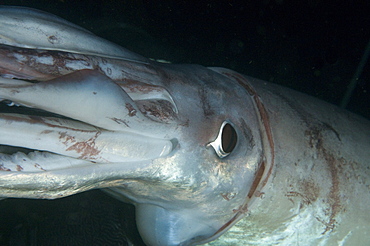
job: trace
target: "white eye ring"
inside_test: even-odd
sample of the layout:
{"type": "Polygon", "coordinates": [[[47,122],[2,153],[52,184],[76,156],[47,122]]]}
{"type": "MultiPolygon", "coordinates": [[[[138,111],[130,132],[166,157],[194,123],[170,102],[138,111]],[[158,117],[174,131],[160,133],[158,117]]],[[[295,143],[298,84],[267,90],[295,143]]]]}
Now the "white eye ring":
{"type": "Polygon", "coordinates": [[[237,134],[232,124],[228,121],[224,121],[221,126],[218,135],[214,141],[206,145],[208,146],[212,146],[216,153],[220,158],[224,158],[228,156],[234,149],[237,143],[237,134]]]}

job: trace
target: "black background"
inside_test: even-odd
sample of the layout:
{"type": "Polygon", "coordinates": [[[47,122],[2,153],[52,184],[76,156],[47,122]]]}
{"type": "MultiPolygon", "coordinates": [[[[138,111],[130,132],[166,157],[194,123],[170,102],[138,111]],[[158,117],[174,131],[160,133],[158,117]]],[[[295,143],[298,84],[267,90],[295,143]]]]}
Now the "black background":
{"type": "MultiPolygon", "coordinates": [[[[1,4],[29,6],[53,13],[90,30],[96,34],[147,57],[168,60],[175,63],[195,63],[207,66],[220,66],[229,68],[248,75],[290,87],[338,105],[342,99],[370,39],[370,1],[330,1],[314,0],[308,1],[266,0],[244,1],[141,1],[130,0],[38,1],[26,1],[0,1],[1,4]]],[[[125,235],[129,234],[135,245],[141,245],[137,233],[130,230],[134,227],[133,207],[125,206],[99,191],[93,191],[55,201],[40,201],[9,199],[0,202],[0,245],[125,245],[125,235]]],[[[370,118],[370,61],[368,61],[363,70],[348,106],[349,110],[370,118]]]]}

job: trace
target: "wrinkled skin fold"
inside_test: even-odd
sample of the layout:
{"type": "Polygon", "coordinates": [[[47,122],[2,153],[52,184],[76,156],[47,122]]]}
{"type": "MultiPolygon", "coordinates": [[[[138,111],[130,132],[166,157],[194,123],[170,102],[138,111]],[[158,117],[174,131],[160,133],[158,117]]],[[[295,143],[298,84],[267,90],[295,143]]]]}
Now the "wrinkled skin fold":
{"type": "Polygon", "coordinates": [[[149,245],[193,245],[207,243],[211,245],[250,244],[254,243],[292,245],[304,241],[311,245],[366,245],[370,242],[369,231],[370,173],[370,123],[364,119],[297,92],[244,76],[225,68],[207,68],[196,65],[178,65],[157,63],[100,38],[85,30],[55,16],[40,11],[17,7],[0,7],[0,189],[0,198],[55,199],[93,189],[103,189],[112,196],[135,204],[137,225],[144,242],[149,245]]]}

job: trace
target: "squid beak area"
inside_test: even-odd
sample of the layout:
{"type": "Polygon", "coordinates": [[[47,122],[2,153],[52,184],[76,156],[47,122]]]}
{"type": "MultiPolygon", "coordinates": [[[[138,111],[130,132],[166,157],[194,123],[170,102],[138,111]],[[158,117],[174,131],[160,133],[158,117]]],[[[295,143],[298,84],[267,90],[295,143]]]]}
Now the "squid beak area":
{"type": "Polygon", "coordinates": [[[75,166],[100,164],[105,163],[148,163],[152,160],[164,157],[173,152],[177,144],[174,132],[177,115],[177,108],[170,94],[163,88],[158,88],[148,85],[150,89],[125,91],[124,85],[119,85],[104,75],[94,70],[81,70],[51,80],[39,82],[14,79],[0,78],[0,171],[28,171],[33,172],[71,168],[75,166]]]}

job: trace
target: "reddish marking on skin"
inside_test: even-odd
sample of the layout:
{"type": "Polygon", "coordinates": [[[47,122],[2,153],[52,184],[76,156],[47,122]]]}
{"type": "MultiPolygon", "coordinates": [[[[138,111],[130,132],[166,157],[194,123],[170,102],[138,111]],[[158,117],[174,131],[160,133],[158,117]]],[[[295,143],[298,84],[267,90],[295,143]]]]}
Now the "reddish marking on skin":
{"type": "Polygon", "coordinates": [[[151,101],[147,101],[143,103],[138,103],[138,106],[141,112],[145,115],[150,117],[151,116],[155,117],[155,120],[158,120],[162,122],[166,122],[166,123],[172,120],[176,117],[176,115],[173,110],[172,105],[172,104],[167,101],[160,100],[155,102],[151,101]]]}
{"type": "Polygon", "coordinates": [[[126,103],[126,107],[128,111],[128,115],[131,117],[135,116],[137,112],[135,108],[134,108],[132,104],[128,103],[126,103]]]}
{"type": "Polygon", "coordinates": [[[327,160],[329,164],[329,167],[332,178],[332,186],[330,190],[330,193],[328,203],[329,203],[331,208],[329,212],[330,214],[330,218],[328,223],[327,223],[325,231],[321,234],[323,234],[334,229],[336,221],[335,218],[337,214],[341,211],[343,207],[341,203],[339,187],[339,183],[338,174],[335,166],[336,164],[334,159],[329,159],[334,157],[332,156],[330,157],[326,157],[328,158],[327,160]]]}
{"type": "Polygon", "coordinates": [[[48,134],[54,132],[50,130],[45,130],[40,133],[42,134],[48,134]]]}
{"type": "MultiPolygon", "coordinates": [[[[31,124],[42,124],[51,128],[66,129],[74,131],[83,132],[96,132],[96,130],[86,130],[73,128],[71,127],[63,126],[60,124],[53,124],[51,123],[52,121],[57,122],[62,119],[56,118],[52,118],[54,119],[49,118],[47,119],[43,117],[32,115],[26,116],[28,117],[14,115],[4,114],[0,114],[2,119],[4,119],[10,122],[14,121],[19,122],[25,122],[31,124]],[[45,119],[46,120],[48,121],[46,123],[45,119]]],[[[45,130],[41,132],[47,134],[53,132],[50,130],[45,130]]]]}
{"type": "Polygon", "coordinates": [[[228,197],[228,193],[224,194],[224,193],[219,194],[227,201],[231,201],[230,200],[228,197]]]}
{"type": "Polygon", "coordinates": [[[245,205],[241,206],[243,205],[239,206],[239,208],[235,209],[233,209],[233,213],[241,213],[243,214],[248,212],[248,208],[246,203],[245,205]]]}
{"type": "Polygon", "coordinates": [[[235,220],[239,217],[239,214],[236,214],[233,218],[226,223],[218,230],[213,234],[216,235],[220,233],[226,229],[231,225],[232,225],[235,220]]]}
{"type": "MultiPolygon", "coordinates": [[[[115,81],[135,80],[155,80],[159,77],[157,69],[148,64],[139,64],[128,61],[100,57],[52,50],[38,50],[0,45],[0,73],[14,78],[41,81],[45,81],[65,75],[75,71],[84,69],[97,70],[106,75],[115,81]],[[43,58],[47,58],[50,63],[45,64],[43,58]]],[[[56,42],[60,42],[51,35],[49,41],[56,42]]],[[[141,91],[145,91],[147,88],[144,83],[139,83],[144,85],[141,91]]]]}
{"type": "Polygon", "coordinates": [[[271,163],[268,164],[269,168],[265,177],[261,182],[259,189],[260,190],[265,186],[272,172],[272,171],[274,164],[274,143],[272,133],[269,122],[269,118],[266,110],[259,96],[252,86],[251,86],[243,76],[237,73],[223,73],[226,75],[235,79],[241,86],[245,88],[252,97],[256,105],[263,125],[266,132],[266,136],[268,141],[271,158],[271,163]]]}
{"type": "Polygon", "coordinates": [[[52,35],[48,37],[48,41],[52,44],[60,43],[59,42],[59,40],[56,36],[52,35]]]}
{"type": "Polygon", "coordinates": [[[63,144],[67,145],[66,146],[70,144],[71,143],[75,143],[76,141],[74,136],[71,136],[66,133],[68,132],[59,132],[59,138],[60,140],[64,139],[63,144]]]}
{"type": "Polygon", "coordinates": [[[91,138],[86,141],[78,142],[77,143],[74,137],[68,136],[69,137],[74,138],[73,139],[75,143],[71,146],[66,149],[66,151],[74,151],[80,154],[79,158],[82,159],[95,159],[97,155],[98,156],[101,151],[97,148],[95,146],[95,141],[97,137],[101,134],[101,132],[97,132],[94,137],[91,138]]]}
{"type": "Polygon", "coordinates": [[[206,88],[204,87],[202,87],[198,92],[200,98],[203,111],[206,118],[208,118],[213,115],[215,114],[215,113],[210,104],[209,101],[206,88]]]}
{"type": "Polygon", "coordinates": [[[135,79],[125,78],[121,81],[117,82],[118,85],[126,91],[131,92],[143,92],[141,93],[151,92],[152,90],[151,86],[148,84],[143,83],[135,79]]]}
{"type": "Polygon", "coordinates": [[[340,171],[339,168],[344,160],[336,159],[334,155],[327,150],[324,145],[324,139],[322,135],[322,131],[326,128],[321,128],[317,126],[313,126],[306,130],[304,135],[309,137],[309,147],[316,149],[318,154],[322,156],[326,163],[330,174],[331,174],[331,181],[332,185],[330,189],[329,196],[325,202],[328,204],[328,208],[324,209],[324,213],[329,215],[329,221],[325,221],[317,217],[316,219],[325,225],[325,229],[322,235],[334,229],[336,224],[335,216],[342,211],[344,205],[341,202],[340,188],[339,186],[340,180],[338,175],[340,171]]]}
{"type": "MultiPolygon", "coordinates": [[[[44,81],[50,80],[68,74],[77,70],[88,69],[100,71],[110,76],[112,70],[110,68],[102,70],[101,64],[107,63],[105,60],[99,57],[93,57],[85,55],[65,52],[60,51],[42,50],[27,49],[15,47],[0,46],[0,73],[8,75],[10,77],[29,80],[44,81]],[[42,57],[52,61],[50,64],[44,64],[42,57]]],[[[56,42],[60,41],[51,35],[49,41],[56,42]]],[[[109,62],[114,64],[116,63],[111,61],[109,62]]]]}
{"type": "MultiPolygon", "coordinates": [[[[317,185],[311,180],[303,180],[299,183],[298,190],[299,191],[290,191],[285,195],[294,205],[294,200],[290,197],[300,197],[302,200],[302,206],[305,205],[309,205],[315,202],[318,198],[320,194],[320,187],[317,185]]],[[[290,187],[294,187],[291,184],[290,187]]]]}
{"type": "Polygon", "coordinates": [[[262,178],[263,174],[265,170],[265,165],[264,160],[260,165],[255,176],[255,178],[253,182],[250,190],[247,196],[248,196],[249,199],[252,198],[253,194],[255,194],[257,188],[262,178]]]}
{"type": "Polygon", "coordinates": [[[40,164],[36,163],[35,165],[34,163],[34,167],[43,171],[47,171],[43,168],[42,168],[40,164]]]}
{"type": "Polygon", "coordinates": [[[254,196],[262,198],[263,197],[265,193],[263,192],[261,192],[257,190],[254,194],[254,196]]]}
{"type": "Polygon", "coordinates": [[[165,90],[162,87],[148,84],[137,80],[124,78],[126,79],[122,80],[125,82],[118,82],[117,84],[121,86],[125,91],[133,93],[135,92],[139,92],[145,94],[155,91],[159,92],[165,90]]]}
{"type": "Polygon", "coordinates": [[[214,233],[214,235],[216,235],[222,232],[228,228],[232,225],[239,219],[241,215],[247,213],[248,211],[247,204],[239,206],[239,208],[235,209],[233,209],[233,213],[235,213],[235,216],[221,227],[221,228],[214,233]]]}
{"type": "Polygon", "coordinates": [[[274,143],[272,133],[269,122],[269,118],[266,110],[259,96],[252,86],[248,82],[243,76],[235,72],[232,73],[229,69],[224,71],[218,71],[222,74],[234,79],[251,95],[257,109],[257,114],[259,114],[260,120],[260,124],[262,124],[265,131],[261,131],[262,141],[265,145],[263,147],[263,151],[269,151],[270,155],[270,159],[264,160],[267,155],[262,156],[262,161],[259,166],[250,190],[248,193],[245,203],[238,208],[233,210],[233,213],[236,213],[235,216],[221,227],[212,237],[220,235],[223,231],[227,229],[243,217],[248,210],[247,206],[250,199],[254,196],[258,197],[262,195],[261,189],[265,186],[272,172],[274,164],[274,143]],[[264,142],[263,136],[267,137],[267,142],[264,142]],[[267,166],[268,170],[265,170],[267,166]]]}
{"type": "Polygon", "coordinates": [[[130,127],[129,126],[125,120],[119,119],[115,117],[110,119],[112,119],[112,120],[119,124],[121,124],[121,123],[125,125],[126,127],[130,127]]]}
{"type": "Polygon", "coordinates": [[[7,168],[2,164],[0,164],[0,171],[11,171],[11,169],[7,168]]]}
{"type": "Polygon", "coordinates": [[[29,66],[30,58],[21,51],[14,48],[5,46],[1,46],[0,53],[0,73],[7,76],[11,78],[28,79],[50,79],[54,77],[52,76],[43,74],[33,67],[29,66]]]}
{"type": "Polygon", "coordinates": [[[22,171],[23,169],[23,167],[19,165],[16,165],[16,170],[18,171],[22,171]]]}
{"type": "Polygon", "coordinates": [[[234,193],[221,193],[220,195],[227,201],[229,201],[235,197],[237,195],[234,193]]]}

